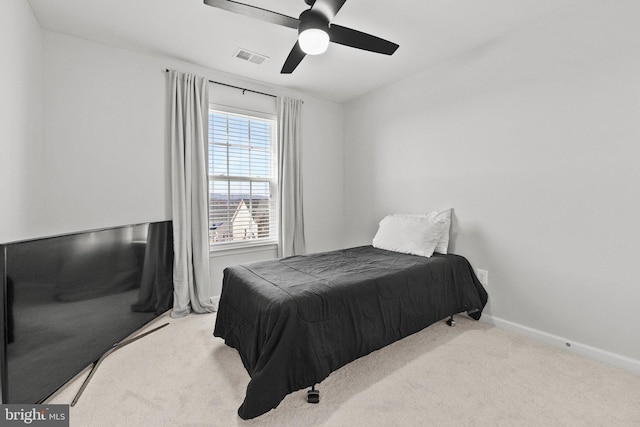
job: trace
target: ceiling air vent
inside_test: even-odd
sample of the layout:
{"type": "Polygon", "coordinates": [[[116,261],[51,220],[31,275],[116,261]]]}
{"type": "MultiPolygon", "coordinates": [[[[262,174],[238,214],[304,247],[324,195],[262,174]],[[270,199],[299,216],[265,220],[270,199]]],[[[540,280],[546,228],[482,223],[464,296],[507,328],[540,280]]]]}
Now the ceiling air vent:
{"type": "Polygon", "coordinates": [[[234,53],[234,57],[254,63],[259,65],[265,62],[268,58],[267,56],[263,55],[241,48],[240,48],[234,53]]]}

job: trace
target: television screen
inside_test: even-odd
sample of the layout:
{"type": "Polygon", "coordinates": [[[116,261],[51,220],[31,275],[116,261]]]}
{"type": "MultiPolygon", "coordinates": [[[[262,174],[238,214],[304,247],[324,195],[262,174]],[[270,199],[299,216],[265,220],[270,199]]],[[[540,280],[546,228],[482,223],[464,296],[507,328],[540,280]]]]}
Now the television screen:
{"type": "Polygon", "coordinates": [[[124,226],[11,243],[1,245],[3,265],[0,270],[4,292],[3,299],[2,398],[3,403],[41,403],[65,383],[120,341],[172,307],[173,295],[172,273],[173,269],[173,250],[171,221],[124,226]]]}

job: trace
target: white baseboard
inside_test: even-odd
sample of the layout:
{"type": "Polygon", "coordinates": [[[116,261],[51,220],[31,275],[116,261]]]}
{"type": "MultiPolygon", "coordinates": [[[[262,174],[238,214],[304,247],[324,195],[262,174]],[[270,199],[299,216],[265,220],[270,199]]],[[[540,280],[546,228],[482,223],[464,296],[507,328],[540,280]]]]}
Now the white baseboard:
{"type": "Polygon", "coordinates": [[[601,361],[610,365],[624,369],[640,376],[640,360],[634,359],[608,351],[580,343],[575,342],[569,339],[548,333],[489,315],[482,314],[481,321],[506,330],[541,341],[559,348],[562,348],[585,357],[601,361]]]}

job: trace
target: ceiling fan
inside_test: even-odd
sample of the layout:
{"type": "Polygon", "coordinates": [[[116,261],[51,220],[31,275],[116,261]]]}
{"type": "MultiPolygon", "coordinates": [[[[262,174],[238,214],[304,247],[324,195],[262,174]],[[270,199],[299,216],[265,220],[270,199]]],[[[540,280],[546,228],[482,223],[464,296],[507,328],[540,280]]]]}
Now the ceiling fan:
{"type": "Polygon", "coordinates": [[[302,12],[298,19],[265,9],[230,0],[203,0],[207,5],[298,30],[298,40],[289,54],[281,70],[281,74],[289,74],[293,72],[307,54],[316,55],[323,53],[331,42],[376,53],[391,55],[396,51],[399,45],[372,35],[330,23],[347,0],[304,0],[310,8],[302,12]]]}

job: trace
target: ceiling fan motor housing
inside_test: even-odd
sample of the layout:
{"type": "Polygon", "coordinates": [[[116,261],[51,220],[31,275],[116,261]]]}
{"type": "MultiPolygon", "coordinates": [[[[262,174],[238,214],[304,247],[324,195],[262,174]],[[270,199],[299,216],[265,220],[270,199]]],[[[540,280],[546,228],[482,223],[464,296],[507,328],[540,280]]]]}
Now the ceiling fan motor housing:
{"type": "Polygon", "coordinates": [[[329,25],[329,20],[322,14],[312,9],[304,10],[299,17],[300,23],[298,27],[298,34],[299,34],[308,29],[320,29],[328,33],[329,25]]]}
{"type": "Polygon", "coordinates": [[[327,49],[330,42],[329,29],[329,21],[327,17],[312,9],[310,9],[303,12],[300,16],[298,30],[298,43],[301,49],[305,54],[316,55],[324,53],[327,49]]]}

